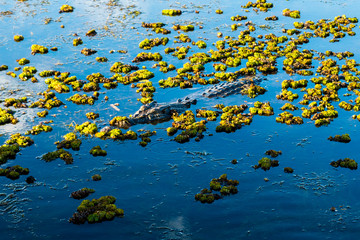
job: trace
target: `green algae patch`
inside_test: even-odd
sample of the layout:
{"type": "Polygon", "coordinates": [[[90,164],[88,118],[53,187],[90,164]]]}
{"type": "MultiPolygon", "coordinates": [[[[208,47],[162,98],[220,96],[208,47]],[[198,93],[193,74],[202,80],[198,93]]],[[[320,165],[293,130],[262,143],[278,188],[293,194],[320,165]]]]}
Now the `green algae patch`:
{"type": "Polygon", "coordinates": [[[290,167],[285,167],[284,169],[284,173],[292,173],[295,171],[290,167]]]}
{"type": "Polygon", "coordinates": [[[7,160],[11,159],[15,159],[16,155],[20,150],[20,148],[18,144],[14,144],[10,145],[5,144],[1,146],[0,147],[0,164],[3,164],[7,162],[7,160]]]}
{"type": "Polygon", "coordinates": [[[87,200],[83,200],[79,207],[78,205],[77,210],[69,220],[70,223],[79,224],[84,224],[85,222],[92,223],[99,223],[103,221],[110,221],[117,217],[123,217],[124,213],[123,209],[117,208],[115,204],[116,198],[112,196],[104,196],[98,199],[87,200]]]}
{"type": "Polygon", "coordinates": [[[211,180],[210,185],[210,189],[202,189],[201,192],[195,195],[195,199],[196,201],[200,201],[202,203],[212,203],[216,200],[222,199],[224,195],[225,196],[238,193],[237,185],[239,184],[239,180],[232,180],[227,178],[227,174],[222,174],[219,178],[215,178],[211,180]]]}
{"type": "Polygon", "coordinates": [[[94,147],[90,150],[90,154],[94,156],[106,156],[107,154],[106,150],[102,150],[100,146],[96,146],[94,147]]]}
{"type": "Polygon", "coordinates": [[[343,158],[345,159],[341,159],[336,161],[333,161],[329,164],[332,166],[336,168],[339,167],[352,169],[350,170],[356,170],[358,165],[356,161],[352,159],[348,158],[343,158]]]}
{"type": "Polygon", "coordinates": [[[351,139],[349,135],[350,134],[344,134],[342,135],[335,135],[334,137],[330,136],[328,139],[328,140],[333,141],[345,143],[349,143],[351,140],[351,139]]]}
{"type": "Polygon", "coordinates": [[[95,190],[90,188],[82,188],[82,189],[72,192],[70,196],[71,198],[78,199],[78,200],[81,199],[88,197],[89,195],[95,192],[95,190]]]}
{"type": "Polygon", "coordinates": [[[15,180],[19,178],[21,174],[22,175],[26,175],[29,174],[29,170],[28,168],[24,168],[18,165],[13,166],[2,169],[4,168],[0,168],[0,176],[4,176],[12,180],[15,180]]]}
{"type": "Polygon", "coordinates": [[[258,169],[260,168],[264,170],[264,171],[269,170],[270,170],[271,167],[275,167],[279,166],[279,161],[275,160],[272,160],[266,157],[263,158],[259,160],[257,165],[253,166],[254,169],[258,169]]]}
{"type": "Polygon", "coordinates": [[[63,4],[60,8],[60,9],[59,13],[72,12],[73,12],[74,8],[72,6],[65,4],[64,6],[63,4]]]}
{"type": "Polygon", "coordinates": [[[73,163],[73,159],[72,154],[67,151],[63,149],[60,149],[55,151],[46,153],[47,154],[42,155],[41,159],[45,161],[46,162],[50,162],[55,160],[59,158],[63,160],[66,164],[71,164],[73,163]]]}

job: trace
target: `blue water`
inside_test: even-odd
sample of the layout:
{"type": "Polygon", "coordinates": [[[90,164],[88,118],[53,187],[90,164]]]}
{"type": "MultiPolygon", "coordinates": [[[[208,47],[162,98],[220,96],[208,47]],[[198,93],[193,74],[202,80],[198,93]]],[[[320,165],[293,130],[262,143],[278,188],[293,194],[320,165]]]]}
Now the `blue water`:
{"type": "MultiPolygon", "coordinates": [[[[311,79],[300,75],[289,76],[281,70],[283,58],[278,58],[279,74],[266,76],[260,85],[267,89],[267,93],[252,100],[246,96],[236,95],[221,99],[201,99],[190,109],[209,108],[218,103],[230,105],[247,103],[251,106],[254,101],[270,101],[276,115],[270,117],[254,116],[252,124],[230,134],[214,132],[219,121],[206,123],[208,130],[201,142],[178,144],[166,135],[166,128],[171,126],[171,121],[155,125],[136,125],[131,130],[145,129],[158,131],[145,149],[138,145],[139,140],[119,142],[81,136],[83,143],[79,152],[72,151],[75,163],[66,166],[60,159],[47,164],[39,158],[43,154],[57,149],[53,143],[72,130],[68,125],[72,123],[80,124],[86,121],[85,113],[92,111],[100,113],[100,118],[96,121],[99,127],[104,127],[116,115],[128,116],[136,111],[142,104],[136,100],[140,96],[133,87],[121,85],[112,90],[101,89],[99,100],[92,106],[79,106],[67,101],[74,93],[56,94],[68,107],[53,108],[45,119],[36,118],[37,109],[18,109],[15,115],[21,121],[15,125],[0,126],[0,143],[5,142],[12,133],[23,133],[44,120],[52,120],[53,132],[32,136],[35,145],[21,150],[17,157],[1,167],[19,165],[30,168],[30,174],[37,179],[35,185],[26,185],[24,176],[15,181],[0,177],[0,203],[7,195],[11,201],[0,206],[0,225],[1,239],[89,239],[109,237],[119,239],[357,239],[360,232],[359,176],[358,171],[335,169],[328,164],[332,161],[347,157],[359,161],[358,144],[360,140],[358,121],[351,118],[354,112],[347,112],[333,103],[340,115],[329,126],[316,128],[313,122],[305,118],[302,126],[275,123],[275,119],[285,101],[275,99],[281,90],[281,82],[286,79],[311,79]],[[73,225],[67,222],[81,202],[69,197],[70,193],[83,187],[89,187],[97,190],[88,199],[111,195],[117,198],[116,205],[125,211],[125,217],[98,224],[73,225]],[[232,179],[239,179],[238,194],[229,196],[210,204],[202,204],[194,200],[194,195],[209,185],[210,180],[225,173],[232,179]],[[280,166],[265,172],[252,168],[268,149],[282,150],[283,154],[278,157],[280,166]],[[327,141],[327,137],[348,132],[353,140],[347,144],[327,141]],[[107,157],[92,157],[88,151],[98,144],[108,152],[107,157]],[[91,175],[101,174],[102,180],[98,182],[91,181],[91,175]],[[283,167],[293,167],[294,174],[284,174],[283,167]],[[109,106],[119,102],[119,113],[109,106]],[[233,158],[238,160],[237,166],[230,163],[233,158]],[[335,213],[329,210],[335,206],[335,213]],[[108,101],[103,100],[106,94],[108,101]]],[[[194,42],[205,37],[208,47],[204,51],[216,48],[210,44],[218,40],[217,32],[236,37],[245,27],[239,27],[237,31],[231,32],[231,15],[246,15],[258,28],[251,36],[273,33],[280,37],[282,28],[292,28],[293,21],[319,20],[345,14],[350,17],[358,17],[359,1],[309,1],[272,1],[275,7],[266,13],[246,12],[240,7],[248,1],[161,1],[110,1],[118,4],[110,7],[105,0],[89,1],[66,1],[76,9],[73,13],[58,13],[63,1],[49,1],[29,0],[25,2],[13,1],[0,1],[0,11],[12,10],[14,15],[0,17],[0,65],[7,64],[10,70],[18,66],[15,60],[25,56],[39,71],[48,70],[67,71],[84,81],[89,74],[99,72],[108,77],[112,76],[109,70],[115,61],[129,63],[141,51],[137,44],[147,37],[162,37],[141,27],[141,22],[165,22],[167,30],[174,24],[194,24],[196,31],[186,33],[194,42]],[[30,49],[32,43],[59,48],[58,52],[32,56],[30,49]],[[286,8],[302,11],[300,20],[283,17],[280,12],[286,8]],[[161,16],[161,10],[168,8],[183,9],[181,17],[161,16]],[[83,56],[79,51],[85,47],[96,49],[98,53],[92,56],[83,56]],[[83,39],[84,44],[76,47],[72,45],[75,32],[83,39]],[[84,34],[93,27],[99,34],[91,39],[84,34]],[[265,16],[278,15],[279,21],[274,22],[264,21],[265,16]],[[26,39],[19,43],[12,41],[15,34],[22,34],[26,39]],[[99,56],[106,56],[110,62],[100,64],[94,60],[99,56]],[[109,50],[128,50],[126,54],[114,53],[110,55],[109,50]],[[262,30],[258,26],[266,23],[272,28],[262,30]],[[128,13],[136,10],[142,12],[138,17],[128,13]],[[48,25],[44,24],[45,17],[54,19],[48,25]],[[220,8],[225,12],[221,15],[215,14],[215,10],[220,8]]],[[[27,96],[32,101],[38,98],[36,94],[47,89],[44,79],[38,77],[39,83],[26,82],[9,77],[4,70],[0,75],[0,86],[6,88],[0,92],[0,100],[10,97],[9,90],[19,89],[14,96],[27,96]]],[[[140,63],[156,74],[152,81],[156,89],[154,99],[159,102],[168,102],[202,90],[208,86],[195,85],[192,89],[160,89],[158,80],[177,75],[176,72],[161,73],[158,68],[151,68],[154,62],[140,63]]],[[[352,58],[359,62],[359,26],[353,29],[358,35],[341,39],[339,43],[329,43],[329,39],[312,38],[301,49],[331,50],[337,52],[349,50],[356,55],[352,58]]],[[[172,43],[177,32],[171,29],[170,42],[165,46],[154,47],[150,52],[160,52],[165,60],[179,68],[186,62],[164,54],[164,48],[185,45],[172,43]]],[[[292,90],[301,97],[293,102],[298,106],[303,94],[300,89],[292,90]]],[[[356,96],[342,97],[347,90],[339,90],[340,99],[355,99],[356,96]]],[[[187,56],[199,51],[195,45],[187,56]]],[[[244,59],[240,67],[227,69],[232,71],[245,66],[244,59]]],[[[300,116],[302,110],[296,110],[293,115],[300,116]]],[[[313,61],[314,70],[318,67],[318,61],[313,61]]],[[[336,60],[340,65],[345,62],[336,60]]]]}

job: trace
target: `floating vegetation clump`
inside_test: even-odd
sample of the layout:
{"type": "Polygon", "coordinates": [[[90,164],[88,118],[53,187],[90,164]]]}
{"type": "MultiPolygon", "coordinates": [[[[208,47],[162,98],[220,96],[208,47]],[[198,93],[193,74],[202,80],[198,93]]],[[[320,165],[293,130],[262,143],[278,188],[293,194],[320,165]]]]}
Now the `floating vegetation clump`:
{"type": "Polygon", "coordinates": [[[77,210],[69,220],[70,223],[79,224],[84,224],[85,222],[92,223],[99,223],[103,221],[110,221],[117,217],[121,217],[125,215],[123,209],[117,208],[115,204],[116,198],[112,196],[103,196],[102,198],[90,200],[83,200],[79,207],[78,205],[77,210]]]}
{"type": "Polygon", "coordinates": [[[82,188],[82,189],[72,192],[70,196],[75,199],[82,199],[88,197],[90,194],[95,192],[95,190],[90,188],[82,188]]]}
{"type": "Polygon", "coordinates": [[[43,157],[40,158],[46,162],[50,162],[55,160],[59,158],[63,160],[66,164],[71,164],[73,163],[73,159],[72,154],[67,151],[63,149],[60,149],[53,152],[49,152],[41,156],[43,157]]]}
{"type": "Polygon", "coordinates": [[[50,126],[48,126],[44,124],[40,124],[35,126],[30,130],[25,133],[27,135],[31,134],[32,135],[37,135],[41,133],[42,132],[50,132],[52,131],[52,127],[50,126]]]}
{"type": "Polygon", "coordinates": [[[69,5],[65,4],[66,5],[62,5],[60,9],[59,13],[69,12],[73,12],[73,7],[69,5]]]}
{"type": "Polygon", "coordinates": [[[268,150],[264,153],[267,155],[272,156],[270,157],[275,158],[283,153],[281,152],[283,151],[269,150],[268,150]]]}
{"type": "Polygon", "coordinates": [[[269,102],[263,103],[258,101],[254,103],[254,107],[249,108],[250,113],[253,115],[267,116],[274,115],[274,112],[272,107],[271,107],[269,102]]]}
{"type": "Polygon", "coordinates": [[[239,184],[239,180],[231,180],[227,178],[227,174],[223,174],[218,178],[212,179],[210,183],[210,189],[202,189],[201,192],[195,195],[195,199],[196,201],[200,201],[202,203],[211,203],[222,198],[225,196],[238,193],[238,190],[236,186],[239,184]]]}
{"type": "Polygon", "coordinates": [[[29,170],[28,168],[24,168],[18,165],[16,165],[14,166],[5,168],[5,169],[0,168],[0,176],[4,176],[12,180],[16,180],[16,179],[20,178],[20,175],[25,175],[29,174],[29,170]]]}
{"type": "Polygon", "coordinates": [[[352,159],[348,158],[343,158],[345,159],[341,159],[336,161],[333,161],[329,164],[332,166],[336,168],[339,167],[352,169],[350,170],[356,170],[358,165],[356,161],[352,159]]]}
{"type": "Polygon", "coordinates": [[[94,156],[106,156],[107,154],[106,150],[102,150],[100,146],[96,146],[94,147],[90,150],[90,154],[94,156]]]}
{"type": "Polygon", "coordinates": [[[240,128],[244,125],[249,125],[252,121],[252,115],[243,113],[247,108],[247,105],[242,105],[238,106],[227,106],[222,108],[222,113],[220,117],[221,119],[220,123],[216,128],[216,132],[224,132],[228,133],[233,132],[240,128]]]}
{"type": "Polygon", "coordinates": [[[162,11],[162,15],[174,16],[178,16],[182,14],[182,11],[181,10],[169,9],[165,9],[163,10],[162,11]]]}
{"type": "Polygon", "coordinates": [[[258,169],[260,168],[264,170],[264,171],[269,170],[270,170],[271,167],[275,167],[279,166],[279,161],[275,160],[272,160],[266,157],[263,158],[258,161],[258,164],[254,166],[254,169],[258,169]]]}
{"type": "Polygon", "coordinates": [[[82,143],[83,142],[79,139],[78,138],[76,134],[72,132],[69,133],[63,136],[64,140],[60,142],[55,142],[55,145],[56,143],[58,149],[62,149],[63,148],[68,149],[72,148],[70,149],[77,151],[79,150],[82,143]]]}
{"type": "Polygon", "coordinates": [[[328,139],[328,140],[333,141],[345,143],[349,143],[351,140],[351,139],[349,135],[350,134],[344,134],[342,135],[335,135],[334,137],[330,136],[328,139]]]}

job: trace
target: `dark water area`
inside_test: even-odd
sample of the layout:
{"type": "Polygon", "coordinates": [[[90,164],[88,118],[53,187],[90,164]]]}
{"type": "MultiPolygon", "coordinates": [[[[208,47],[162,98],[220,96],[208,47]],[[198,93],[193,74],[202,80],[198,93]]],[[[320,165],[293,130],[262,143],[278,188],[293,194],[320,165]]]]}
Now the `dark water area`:
{"type": "MultiPolygon", "coordinates": [[[[344,88],[338,90],[340,101],[331,102],[338,115],[328,126],[316,127],[311,119],[303,117],[304,125],[277,124],[276,119],[286,101],[277,99],[283,80],[308,79],[308,88],[314,88],[315,84],[309,80],[315,76],[288,75],[282,68],[285,55],[277,58],[277,74],[264,75],[259,72],[260,84],[267,92],[254,98],[239,94],[210,99],[198,96],[198,102],[188,110],[195,111],[202,108],[211,109],[215,104],[234,105],[248,104],[251,108],[256,101],[269,102],[275,111],[273,116],[254,116],[251,125],[246,125],[232,133],[215,132],[220,120],[206,122],[205,137],[198,142],[193,139],[183,144],[178,143],[165,132],[173,121],[156,124],[141,124],[130,127],[134,132],[143,129],[157,132],[146,147],[139,146],[140,140],[113,141],[77,134],[82,143],[79,151],[67,150],[73,154],[74,164],[67,164],[59,159],[49,162],[42,161],[41,155],[56,150],[54,142],[62,140],[62,136],[74,130],[73,125],[89,121],[84,114],[92,111],[101,114],[95,121],[99,129],[106,127],[115,116],[130,116],[143,105],[137,99],[141,97],[130,85],[119,84],[115,89],[107,90],[100,83],[99,98],[94,105],[78,105],[66,100],[77,92],[72,90],[68,93],[56,93],[56,97],[67,105],[49,110],[47,118],[40,118],[35,114],[43,110],[38,108],[12,108],[19,123],[0,125],[0,144],[5,143],[13,133],[23,133],[42,122],[51,120],[52,131],[29,136],[35,141],[32,146],[21,149],[14,160],[8,160],[1,168],[16,165],[29,168],[37,182],[27,185],[25,175],[14,181],[0,176],[0,239],[92,239],[96,238],[137,239],[357,239],[360,233],[359,170],[331,167],[330,162],[348,157],[359,162],[359,121],[351,117],[358,112],[344,110],[338,106],[341,101],[355,101],[357,95],[344,88]],[[71,193],[84,187],[96,189],[86,200],[108,195],[116,197],[116,206],[125,210],[125,216],[101,223],[76,225],[68,221],[82,201],[68,197],[71,193]],[[204,188],[209,188],[209,182],[223,174],[239,181],[238,192],[206,205],[194,200],[194,196],[204,188]],[[281,150],[282,154],[278,156],[279,166],[266,171],[253,168],[269,149],[281,150]],[[350,135],[351,143],[330,142],[327,137],[346,133],[350,135]],[[88,153],[96,144],[107,151],[106,157],[94,157],[88,153]],[[93,174],[101,174],[102,181],[91,181],[93,174]],[[284,167],[294,168],[293,174],[284,173],[284,167]],[[119,112],[111,104],[118,104],[119,112]],[[238,164],[230,163],[237,158],[238,164]]],[[[139,52],[159,52],[167,62],[181,68],[193,53],[216,50],[215,42],[224,38],[217,37],[217,33],[237,38],[240,32],[249,28],[244,23],[251,20],[257,30],[249,34],[254,37],[272,33],[279,37],[285,35],[281,29],[294,29],[293,22],[317,21],[321,19],[333,20],[335,16],[359,17],[360,1],[313,0],[293,1],[272,0],[274,7],[265,12],[242,9],[248,1],[164,1],[160,0],[124,1],[89,0],[67,1],[0,1],[0,12],[11,11],[10,15],[0,14],[0,65],[7,64],[10,70],[0,71],[0,99],[27,97],[30,103],[39,99],[37,93],[46,91],[48,86],[38,73],[45,70],[68,72],[84,81],[87,75],[98,72],[109,78],[114,75],[108,70],[116,62],[137,65],[140,69],[144,66],[156,76],[150,80],[156,89],[153,99],[160,103],[171,102],[189,95],[196,96],[211,85],[196,84],[187,89],[160,87],[157,81],[178,75],[175,71],[164,73],[152,67],[156,62],[131,63],[139,52]],[[15,60],[26,57],[39,72],[35,75],[39,82],[23,81],[5,74],[20,65],[15,60]],[[189,43],[173,43],[178,32],[170,28],[175,24],[193,24],[196,30],[184,33],[194,41],[203,40],[208,44],[205,50],[189,43]],[[169,37],[169,44],[145,50],[139,48],[139,43],[146,38],[169,37]],[[163,35],[141,27],[142,22],[163,22],[172,33],[163,35]],[[164,52],[165,47],[191,46],[184,61],[164,52]],[[58,47],[58,51],[32,55],[30,49],[33,43],[49,47],[58,47]],[[236,31],[231,31],[231,17],[237,15],[248,17],[236,31]],[[295,19],[281,15],[285,8],[301,11],[301,19],[295,19]],[[182,16],[165,16],[160,13],[164,9],[182,9],[182,16]],[[74,12],[60,14],[59,9],[64,3],[74,7],[74,12]],[[97,50],[95,55],[85,56],[79,52],[85,47],[97,50]],[[84,45],[73,46],[74,33],[83,39],[84,45]],[[84,36],[89,29],[95,29],[98,34],[93,37],[84,36]],[[265,17],[278,15],[279,21],[264,21],[265,17]],[[109,61],[105,63],[96,62],[95,57],[107,57],[109,61]],[[24,41],[15,42],[13,36],[20,34],[24,36],[24,41]],[[112,50],[126,50],[127,53],[108,53],[112,50]],[[215,14],[216,9],[222,9],[224,14],[215,14]]],[[[355,53],[350,59],[360,62],[359,24],[355,23],[355,36],[346,36],[331,44],[331,38],[310,38],[307,44],[299,45],[298,49],[355,53]]],[[[300,102],[304,93],[299,89],[289,89],[300,96],[291,103],[300,109],[293,112],[294,116],[301,116],[302,112],[300,102]]],[[[227,73],[246,67],[247,60],[242,59],[240,67],[228,67],[227,73]]],[[[214,71],[211,63],[206,63],[204,72],[208,74],[214,71]]],[[[312,60],[313,72],[320,66],[320,61],[312,60]]],[[[330,56],[340,67],[346,62],[330,56]]],[[[306,33],[312,30],[299,30],[306,33]]]]}

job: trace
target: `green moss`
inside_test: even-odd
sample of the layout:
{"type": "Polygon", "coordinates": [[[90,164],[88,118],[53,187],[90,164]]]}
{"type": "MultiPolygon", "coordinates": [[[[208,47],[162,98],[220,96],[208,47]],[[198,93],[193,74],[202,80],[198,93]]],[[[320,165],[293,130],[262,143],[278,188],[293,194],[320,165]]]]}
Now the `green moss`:
{"type": "Polygon", "coordinates": [[[43,110],[45,111],[37,112],[37,116],[41,118],[43,118],[47,116],[48,115],[48,111],[47,110],[43,110]]]}
{"type": "Polygon", "coordinates": [[[96,174],[92,176],[92,180],[95,181],[100,181],[102,179],[100,175],[98,174],[96,174]]]}
{"type": "Polygon", "coordinates": [[[46,153],[47,154],[42,155],[42,160],[47,161],[45,162],[50,162],[58,158],[59,158],[65,161],[66,164],[72,164],[73,162],[73,158],[71,154],[67,151],[63,149],[60,149],[55,151],[46,153]]]}
{"type": "Polygon", "coordinates": [[[52,131],[52,127],[51,126],[43,125],[45,124],[40,124],[35,126],[30,130],[25,133],[27,135],[31,134],[32,135],[37,135],[41,133],[42,132],[50,132],[52,131]]]}
{"type": "Polygon", "coordinates": [[[18,144],[14,144],[10,145],[5,144],[1,146],[0,147],[0,164],[3,164],[7,162],[7,160],[11,159],[15,159],[16,155],[20,150],[20,148],[18,144]]]}
{"type": "Polygon", "coordinates": [[[0,176],[4,176],[12,180],[15,180],[19,178],[21,174],[22,175],[26,175],[29,174],[29,170],[28,168],[24,168],[18,165],[14,165],[16,166],[8,167],[5,169],[0,168],[0,176]]]}
{"type": "Polygon", "coordinates": [[[86,112],[86,117],[91,120],[95,120],[95,119],[99,118],[99,114],[97,113],[92,112],[88,112],[87,114],[86,112]]]}
{"type": "Polygon", "coordinates": [[[83,135],[93,135],[97,133],[98,131],[97,125],[95,123],[85,122],[84,123],[80,125],[76,124],[75,127],[76,131],[83,135]]]}
{"type": "Polygon", "coordinates": [[[195,199],[196,201],[200,201],[202,203],[211,203],[222,198],[222,196],[225,196],[238,193],[237,187],[236,186],[240,183],[238,182],[240,181],[227,179],[227,175],[223,173],[219,178],[215,179],[212,179],[210,183],[210,190],[206,189],[206,188],[201,190],[201,192],[195,195],[195,199]],[[215,192],[219,192],[221,194],[219,194],[215,192]]]}
{"type": "Polygon", "coordinates": [[[249,110],[252,115],[269,116],[274,114],[273,108],[271,107],[269,102],[263,103],[258,101],[254,103],[254,107],[251,107],[249,110]]]}
{"type": "Polygon", "coordinates": [[[268,150],[264,153],[267,155],[272,156],[270,157],[274,158],[282,154],[282,151],[268,150]]]}
{"type": "Polygon", "coordinates": [[[10,139],[6,141],[6,144],[10,145],[14,144],[18,144],[21,147],[26,147],[31,146],[34,142],[30,137],[26,137],[21,135],[20,133],[15,133],[17,134],[12,134],[10,139]]]}
{"type": "Polygon", "coordinates": [[[342,135],[335,135],[334,137],[330,136],[328,139],[328,140],[333,141],[345,143],[349,143],[351,140],[351,139],[349,135],[350,134],[344,134],[342,135]]]}
{"type": "Polygon", "coordinates": [[[81,150],[80,149],[80,147],[82,143],[83,142],[79,139],[78,138],[76,134],[72,132],[69,133],[63,136],[64,140],[60,142],[55,142],[55,145],[56,143],[58,149],[63,149],[61,148],[70,149],[70,148],[75,151],[81,150]]]}
{"type": "Polygon", "coordinates": [[[344,158],[343,160],[341,159],[337,161],[333,161],[329,164],[332,166],[338,168],[336,167],[348,168],[352,170],[356,170],[358,165],[356,161],[352,159],[348,158],[344,158]]]}
{"type": "Polygon", "coordinates": [[[256,96],[264,94],[266,91],[266,89],[262,87],[257,85],[252,84],[247,88],[242,90],[241,93],[245,95],[248,95],[248,97],[253,98],[257,97],[256,96]]]}
{"type": "Polygon", "coordinates": [[[272,160],[266,157],[263,158],[258,161],[258,165],[255,165],[254,168],[256,169],[260,168],[264,170],[264,171],[268,170],[272,167],[276,167],[279,166],[279,161],[275,160],[272,160]]]}
{"type": "Polygon", "coordinates": [[[149,53],[151,52],[147,53],[143,52],[141,53],[140,53],[134,58],[133,62],[137,62],[152,61],[161,61],[162,59],[162,57],[160,53],[149,53]]]}
{"type": "Polygon", "coordinates": [[[100,146],[96,146],[94,147],[90,150],[90,154],[94,156],[106,156],[107,154],[108,153],[104,150],[102,150],[100,146]]]}
{"type": "Polygon", "coordinates": [[[300,11],[296,10],[284,9],[282,12],[283,15],[286,16],[293,18],[300,18],[300,11]]]}
{"type": "Polygon", "coordinates": [[[70,196],[75,199],[81,199],[85,198],[90,195],[90,194],[95,192],[95,190],[90,188],[82,188],[82,189],[72,192],[70,196]]]}
{"type": "Polygon", "coordinates": [[[79,94],[75,94],[66,100],[71,101],[76,104],[81,105],[87,104],[92,105],[93,105],[96,99],[96,98],[92,96],[88,96],[85,94],[81,95],[79,94]]]}
{"type": "Polygon", "coordinates": [[[147,38],[139,43],[139,48],[147,50],[152,49],[152,47],[158,46],[161,45],[165,46],[168,42],[170,40],[166,37],[162,37],[164,38],[147,39],[147,38]]]}

